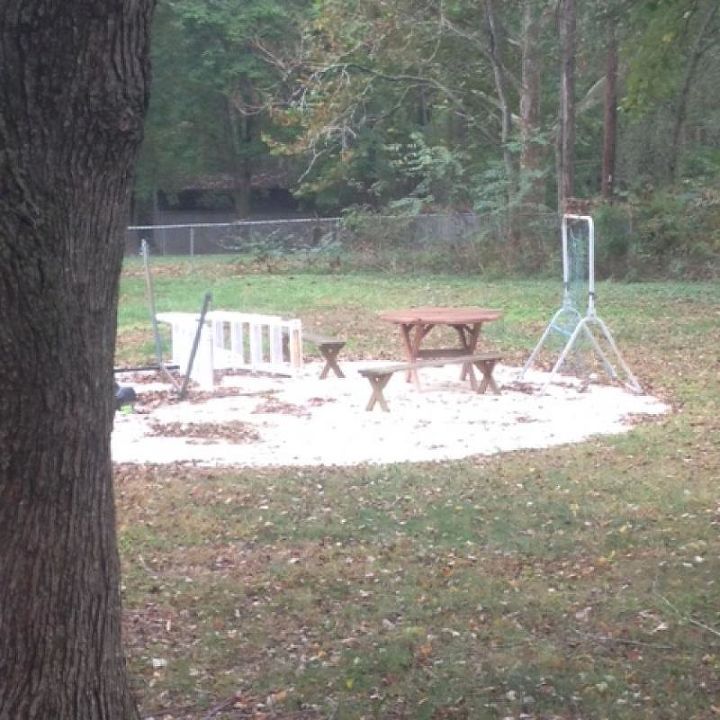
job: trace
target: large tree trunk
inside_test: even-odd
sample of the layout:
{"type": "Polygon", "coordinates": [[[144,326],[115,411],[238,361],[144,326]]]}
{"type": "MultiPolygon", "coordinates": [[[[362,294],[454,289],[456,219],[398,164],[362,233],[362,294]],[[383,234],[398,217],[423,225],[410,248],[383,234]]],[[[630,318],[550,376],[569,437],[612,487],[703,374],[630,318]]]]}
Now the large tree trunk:
{"type": "Polygon", "coordinates": [[[561,64],[560,112],[558,150],[558,204],[559,212],[563,212],[567,199],[574,195],[575,129],[575,74],[576,18],[575,0],[562,0],[560,17],[561,64]]]}
{"type": "Polygon", "coordinates": [[[617,137],[617,106],[618,50],[614,17],[608,20],[609,25],[607,55],[605,95],[604,104],[603,153],[601,188],[601,193],[604,200],[612,202],[614,191],[617,137]]]}
{"type": "Polygon", "coordinates": [[[132,170],[141,136],[149,83],[148,46],[153,0],[0,0],[0,92],[0,425],[0,720],[124,720],[138,717],[128,686],[120,635],[119,563],[116,542],[110,444],[113,417],[112,380],[118,286],[132,170]]]}

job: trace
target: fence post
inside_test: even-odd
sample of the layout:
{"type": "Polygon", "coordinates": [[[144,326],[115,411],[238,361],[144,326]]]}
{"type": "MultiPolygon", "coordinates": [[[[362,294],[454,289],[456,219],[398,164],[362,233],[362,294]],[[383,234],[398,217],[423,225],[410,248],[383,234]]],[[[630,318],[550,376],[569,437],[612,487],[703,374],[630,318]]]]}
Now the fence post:
{"type": "Polygon", "coordinates": [[[191,227],[189,228],[190,232],[190,256],[194,258],[194,229],[195,228],[191,227]]]}

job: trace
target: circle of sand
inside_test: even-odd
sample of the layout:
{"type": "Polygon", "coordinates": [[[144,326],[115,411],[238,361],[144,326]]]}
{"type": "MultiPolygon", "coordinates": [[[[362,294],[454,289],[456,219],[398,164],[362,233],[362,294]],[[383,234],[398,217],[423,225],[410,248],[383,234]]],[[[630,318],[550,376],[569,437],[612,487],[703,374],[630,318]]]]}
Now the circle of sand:
{"type": "Polygon", "coordinates": [[[299,377],[281,378],[246,375],[224,376],[215,397],[164,402],[144,405],[144,399],[158,385],[133,384],[139,397],[136,413],[116,414],[112,443],[113,461],[121,463],[161,464],[178,462],[208,466],[299,466],[377,464],[448,460],[579,442],[595,436],[622,433],[632,428],[639,416],[656,416],[668,411],[668,406],[651,396],[631,394],[619,387],[599,384],[584,387],[576,380],[564,378],[540,392],[546,373],[530,372],[518,383],[519,369],[498,365],[495,374],[502,394],[475,394],[459,379],[456,365],[423,370],[421,392],[397,373],[385,390],[391,412],[364,411],[370,392],[369,383],[356,372],[369,362],[347,362],[343,364],[347,378],[318,380],[319,365],[308,363],[299,377]]]}

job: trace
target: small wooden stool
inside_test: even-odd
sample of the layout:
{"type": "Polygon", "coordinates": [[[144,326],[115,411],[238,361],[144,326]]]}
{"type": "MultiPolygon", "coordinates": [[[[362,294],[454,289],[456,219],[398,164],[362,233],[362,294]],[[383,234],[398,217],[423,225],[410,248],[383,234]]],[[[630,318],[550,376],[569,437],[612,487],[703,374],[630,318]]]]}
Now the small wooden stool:
{"type": "Polygon", "coordinates": [[[326,338],[321,341],[311,340],[311,342],[315,342],[325,362],[324,366],[319,377],[322,379],[326,379],[331,369],[338,378],[346,378],[338,364],[337,359],[339,353],[345,345],[345,341],[329,339],[326,338]]]}

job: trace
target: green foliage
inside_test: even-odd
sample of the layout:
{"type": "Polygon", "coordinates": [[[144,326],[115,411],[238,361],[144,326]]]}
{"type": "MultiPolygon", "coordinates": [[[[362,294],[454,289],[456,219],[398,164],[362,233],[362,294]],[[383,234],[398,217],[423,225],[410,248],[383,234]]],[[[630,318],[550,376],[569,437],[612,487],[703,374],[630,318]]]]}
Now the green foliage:
{"type": "Polygon", "coordinates": [[[695,182],[709,185],[708,190],[720,180],[720,148],[710,146],[703,144],[699,144],[690,148],[684,159],[683,168],[685,174],[687,178],[692,178],[695,182]]]}
{"type": "Polygon", "coordinates": [[[409,144],[394,144],[387,147],[392,154],[391,164],[400,175],[416,185],[405,198],[388,203],[391,210],[412,207],[413,214],[436,204],[443,206],[457,205],[459,198],[458,190],[462,185],[464,172],[462,151],[458,149],[454,151],[443,145],[429,145],[425,136],[418,131],[410,133],[409,144]]]}
{"type": "Polygon", "coordinates": [[[501,159],[489,160],[481,170],[472,178],[473,188],[473,209],[480,213],[492,212],[503,207],[507,199],[510,188],[510,179],[507,175],[506,169],[501,159]]]}
{"type": "Polygon", "coordinates": [[[377,208],[390,205],[416,211],[438,205],[455,207],[469,204],[463,189],[463,175],[470,161],[468,137],[476,124],[496,121],[480,112],[483,102],[477,98],[492,94],[492,81],[484,54],[470,49],[479,34],[481,18],[471,3],[456,3],[444,10],[435,2],[420,5],[407,1],[391,4],[381,2],[347,3],[328,0],[319,4],[309,36],[308,70],[303,93],[290,113],[305,137],[293,150],[312,154],[312,162],[299,192],[335,198],[338,208],[347,204],[349,189],[354,197],[350,202],[377,208]],[[471,37],[466,40],[443,25],[444,12],[453,17],[462,5],[471,37]],[[462,78],[456,77],[459,62],[468,69],[462,78]]]}
{"type": "Polygon", "coordinates": [[[648,259],[658,275],[668,275],[672,277],[717,277],[720,254],[720,194],[714,189],[698,188],[688,184],[683,194],[664,192],[656,193],[648,203],[640,206],[637,233],[637,260],[648,259]]]}
{"type": "MultiPolygon", "coordinates": [[[[701,0],[645,0],[634,5],[631,14],[631,23],[640,30],[627,39],[625,51],[629,65],[626,96],[623,102],[623,109],[636,115],[642,115],[658,103],[672,98],[677,92],[685,70],[688,53],[697,41],[698,32],[710,33],[703,41],[717,44],[720,40],[720,27],[701,29],[706,3],[701,0]]],[[[716,0],[708,0],[709,4],[716,0]]]]}
{"type": "MultiPolygon", "coordinates": [[[[371,266],[491,269],[493,273],[545,272],[554,267],[556,242],[545,228],[535,229],[529,213],[544,213],[556,203],[554,168],[558,87],[558,43],[548,0],[527,5],[539,19],[533,39],[543,55],[539,115],[527,135],[520,132],[523,42],[527,40],[522,3],[493,3],[500,28],[496,50],[506,73],[506,98],[513,117],[509,140],[501,147],[500,106],[483,3],[467,0],[387,3],[382,0],[160,0],[154,34],[155,82],[137,188],[141,194],[179,190],[191,179],[221,176],[236,187],[252,183],[255,176],[275,177],[322,213],[364,212],[412,217],[431,212],[475,211],[493,220],[467,244],[414,247],[414,260],[403,259],[402,221],[375,229],[381,236],[374,245],[358,240],[356,247],[375,247],[366,263],[371,266]],[[518,171],[529,145],[537,152],[530,172],[518,171]],[[389,264],[379,258],[391,248],[394,258],[389,264]]],[[[576,195],[589,198],[598,195],[603,134],[602,87],[610,28],[621,42],[620,85],[626,93],[619,125],[615,200],[633,199],[628,211],[602,207],[598,220],[613,238],[600,254],[602,272],[617,277],[683,271],[709,275],[715,250],[709,211],[688,199],[708,192],[720,175],[720,112],[715,85],[720,66],[718,17],[705,30],[701,71],[689,94],[675,174],[684,181],[667,188],[667,157],[677,115],[677,98],[704,20],[714,5],[708,0],[604,0],[578,6],[576,195]]]]}
{"type": "Polygon", "coordinates": [[[286,70],[283,64],[299,41],[300,18],[308,9],[309,1],[252,0],[240,3],[235,0],[166,0],[159,5],[153,40],[155,74],[144,148],[139,169],[138,189],[149,193],[158,187],[168,190],[176,189],[189,179],[208,173],[227,173],[238,184],[270,163],[270,152],[262,134],[274,132],[274,124],[271,111],[289,90],[284,78],[286,70]]]}
{"type": "Polygon", "coordinates": [[[597,244],[596,257],[598,276],[631,279],[643,279],[663,277],[688,278],[716,278],[720,273],[720,194],[716,190],[688,183],[673,190],[656,191],[644,197],[633,198],[628,205],[599,207],[594,213],[597,230],[597,244]]]}
{"type": "Polygon", "coordinates": [[[620,278],[628,276],[628,257],[630,253],[632,236],[630,216],[625,206],[609,205],[602,205],[593,212],[596,234],[595,258],[596,262],[596,277],[601,278],[609,277],[620,278]]]}
{"type": "Polygon", "coordinates": [[[670,97],[676,90],[682,72],[682,54],[679,46],[683,41],[680,29],[684,11],[685,0],[661,0],[649,2],[640,3],[635,12],[636,17],[641,17],[645,23],[645,30],[641,36],[632,36],[628,42],[627,53],[629,57],[630,69],[627,79],[627,93],[623,103],[624,110],[636,113],[642,113],[659,100],[670,97]]]}

